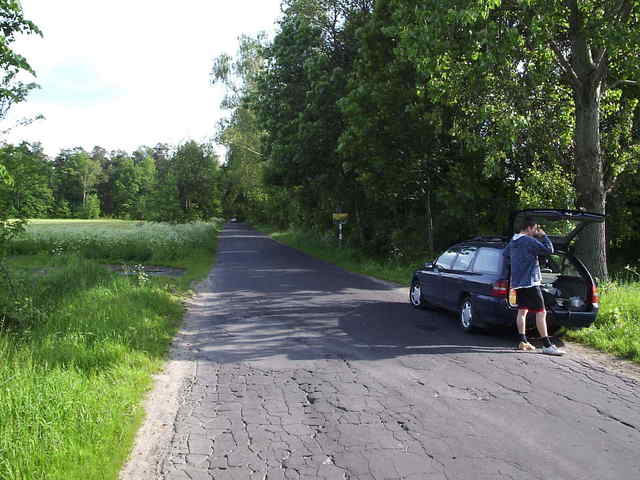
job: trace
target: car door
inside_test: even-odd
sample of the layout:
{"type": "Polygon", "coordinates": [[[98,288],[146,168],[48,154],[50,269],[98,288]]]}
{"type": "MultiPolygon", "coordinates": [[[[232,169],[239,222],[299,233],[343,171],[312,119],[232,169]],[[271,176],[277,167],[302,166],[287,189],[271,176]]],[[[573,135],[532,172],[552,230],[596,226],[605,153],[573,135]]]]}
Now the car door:
{"type": "Polygon", "coordinates": [[[442,285],[444,289],[442,296],[445,308],[452,310],[456,310],[459,306],[462,292],[469,292],[468,286],[470,273],[469,269],[472,263],[478,247],[472,246],[462,246],[456,248],[458,254],[454,262],[448,271],[443,273],[443,277],[442,285]]]}
{"type": "Polygon", "coordinates": [[[452,267],[458,255],[459,251],[459,247],[452,247],[439,256],[434,265],[434,275],[431,276],[432,282],[429,286],[433,295],[429,298],[433,298],[432,303],[445,308],[450,308],[446,299],[448,295],[448,289],[454,278],[452,274],[452,267]]]}

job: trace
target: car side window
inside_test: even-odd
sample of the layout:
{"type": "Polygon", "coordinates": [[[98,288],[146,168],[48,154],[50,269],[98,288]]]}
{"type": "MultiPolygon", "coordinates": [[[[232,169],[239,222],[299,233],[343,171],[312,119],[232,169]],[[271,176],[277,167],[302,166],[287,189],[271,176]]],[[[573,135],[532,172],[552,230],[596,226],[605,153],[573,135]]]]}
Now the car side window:
{"type": "Polygon", "coordinates": [[[458,254],[458,249],[449,249],[442,254],[436,261],[436,266],[439,268],[449,270],[452,266],[458,254]]]}
{"type": "Polygon", "coordinates": [[[462,271],[467,271],[472,262],[478,247],[463,247],[459,249],[459,253],[452,267],[453,270],[462,271]]]}
{"type": "Polygon", "coordinates": [[[489,274],[495,274],[499,273],[501,264],[502,250],[495,248],[485,248],[483,247],[478,249],[475,261],[473,267],[473,272],[489,274]]]}

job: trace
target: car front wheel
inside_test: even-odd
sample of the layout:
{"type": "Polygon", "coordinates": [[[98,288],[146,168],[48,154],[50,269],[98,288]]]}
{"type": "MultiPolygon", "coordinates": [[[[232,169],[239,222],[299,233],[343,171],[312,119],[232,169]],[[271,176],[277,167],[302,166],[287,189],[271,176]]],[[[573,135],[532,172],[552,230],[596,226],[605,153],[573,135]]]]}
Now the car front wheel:
{"type": "Polygon", "coordinates": [[[417,278],[414,278],[411,285],[409,293],[409,299],[412,306],[417,309],[424,309],[428,307],[427,303],[424,299],[422,290],[420,282],[417,278]]]}
{"type": "Polygon", "coordinates": [[[474,308],[473,303],[470,297],[466,297],[462,302],[459,309],[459,318],[462,329],[466,332],[470,333],[478,330],[476,325],[475,320],[474,308]]]}

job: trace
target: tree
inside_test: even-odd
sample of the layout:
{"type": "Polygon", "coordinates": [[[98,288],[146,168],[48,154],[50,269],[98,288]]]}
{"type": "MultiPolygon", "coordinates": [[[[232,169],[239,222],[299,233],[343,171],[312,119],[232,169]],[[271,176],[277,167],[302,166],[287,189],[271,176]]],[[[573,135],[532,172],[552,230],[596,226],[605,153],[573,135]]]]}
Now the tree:
{"type": "Polygon", "coordinates": [[[264,178],[265,158],[262,148],[266,132],[257,117],[256,102],[258,98],[258,78],[265,66],[265,59],[262,53],[267,41],[262,33],[255,38],[244,36],[240,37],[240,46],[235,59],[225,54],[221,55],[215,60],[211,75],[212,84],[223,84],[227,92],[220,106],[231,112],[229,118],[223,119],[218,123],[216,138],[216,143],[226,146],[225,164],[222,170],[221,197],[225,215],[253,220],[273,220],[265,202],[269,196],[264,178]]]}
{"type": "Polygon", "coordinates": [[[50,212],[53,201],[53,193],[51,187],[52,167],[43,152],[39,144],[22,143],[20,146],[6,145],[0,149],[0,165],[8,172],[12,179],[11,183],[0,187],[0,195],[9,215],[15,218],[37,218],[46,217],[50,212]]]}
{"type": "Polygon", "coordinates": [[[202,219],[209,219],[220,213],[219,190],[219,168],[216,155],[211,147],[207,145],[200,145],[193,141],[188,141],[178,147],[173,157],[173,166],[179,203],[185,219],[189,220],[202,219]]]}
{"type": "MultiPolygon", "coordinates": [[[[24,100],[31,89],[36,88],[34,83],[26,84],[16,79],[20,73],[26,72],[36,75],[27,60],[12,49],[13,44],[19,34],[42,34],[34,23],[24,18],[21,6],[17,0],[2,0],[0,6],[0,119],[4,118],[12,105],[24,100]]],[[[0,272],[3,273],[8,287],[0,290],[9,294],[9,305],[15,305],[18,296],[8,275],[4,262],[7,247],[12,238],[23,230],[26,221],[22,218],[15,221],[9,220],[9,211],[5,208],[0,208],[0,272]]],[[[0,187],[12,187],[14,181],[4,165],[0,165],[0,187]]],[[[4,320],[6,312],[4,308],[0,312],[0,320],[4,320]]],[[[3,307],[8,304],[0,299],[3,307]]]]}
{"type": "Polygon", "coordinates": [[[0,96],[0,119],[4,118],[11,106],[24,100],[30,90],[37,87],[35,83],[25,83],[17,79],[22,71],[35,75],[35,73],[25,58],[13,50],[12,47],[18,35],[27,34],[42,35],[40,29],[32,22],[24,18],[20,3],[16,0],[2,0],[0,4],[0,96]]]}
{"type": "Polygon", "coordinates": [[[355,34],[360,18],[369,14],[371,6],[370,1],[324,0],[291,0],[286,2],[279,30],[271,45],[264,49],[265,67],[258,80],[258,99],[256,103],[258,118],[266,132],[263,153],[268,159],[265,171],[267,184],[288,189],[291,200],[298,203],[305,226],[322,229],[331,227],[331,213],[340,209],[351,210],[357,191],[354,177],[343,169],[343,158],[337,150],[338,140],[344,128],[343,117],[337,102],[346,94],[349,74],[357,53],[355,34]]]}
{"type": "Polygon", "coordinates": [[[63,199],[70,202],[74,211],[79,212],[85,208],[88,196],[95,191],[101,171],[99,160],[92,158],[81,146],[73,149],[68,149],[62,150],[54,160],[54,172],[55,194],[57,200],[59,201],[63,199]]]}
{"type": "MultiPolygon", "coordinates": [[[[457,0],[445,3],[433,0],[419,2],[395,0],[397,16],[414,11],[415,23],[396,27],[402,52],[426,75],[425,92],[467,112],[468,118],[452,128],[461,138],[490,147],[489,160],[511,161],[511,153],[525,142],[517,133],[538,121],[537,112],[551,109],[553,104],[563,106],[557,117],[569,120],[565,129],[552,131],[561,139],[568,134],[573,144],[573,171],[577,205],[591,211],[605,212],[607,195],[612,189],[619,174],[637,159],[637,145],[629,144],[629,134],[617,139],[627,154],[612,156],[603,155],[602,120],[608,109],[617,112],[616,128],[628,133],[637,101],[637,87],[640,76],[640,3],[633,0],[582,1],[574,0],[487,1],[473,0],[457,0]],[[526,111],[527,95],[546,107],[526,111]]],[[[605,227],[600,225],[587,231],[580,249],[582,257],[598,278],[607,277],[605,227]]]]}

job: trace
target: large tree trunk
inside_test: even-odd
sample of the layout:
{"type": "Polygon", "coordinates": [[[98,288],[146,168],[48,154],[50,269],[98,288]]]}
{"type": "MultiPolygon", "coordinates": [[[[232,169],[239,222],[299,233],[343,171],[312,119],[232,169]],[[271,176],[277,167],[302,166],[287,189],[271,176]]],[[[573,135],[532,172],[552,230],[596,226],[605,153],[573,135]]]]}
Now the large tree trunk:
{"type": "MultiPolygon", "coordinates": [[[[601,84],[598,80],[595,85],[587,81],[579,88],[574,89],[576,112],[575,141],[576,155],[576,176],[575,183],[578,207],[583,208],[588,211],[599,213],[605,213],[606,201],[606,191],[604,181],[603,165],[600,147],[600,109],[601,84]]],[[[594,276],[602,281],[608,277],[606,258],[606,239],[604,222],[587,227],[579,236],[576,253],[584,262],[594,276]]]]}
{"type": "MultiPolygon", "coordinates": [[[[583,14],[578,6],[578,0],[568,0],[570,31],[572,46],[570,61],[574,78],[572,82],[575,107],[575,127],[576,171],[575,187],[578,207],[597,213],[605,213],[606,193],[603,164],[600,145],[600,104],[603,81],[606,74],[606,51],[594,49],[588,40],[589,34],[585,29],[583,14]]],[[[604,280],[608,277],[606,258],[606,236],[604,223],[588,226],[579,236],[576,254],[582,259],[591,272],[597,279],[604,280]]]]}

